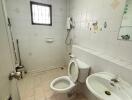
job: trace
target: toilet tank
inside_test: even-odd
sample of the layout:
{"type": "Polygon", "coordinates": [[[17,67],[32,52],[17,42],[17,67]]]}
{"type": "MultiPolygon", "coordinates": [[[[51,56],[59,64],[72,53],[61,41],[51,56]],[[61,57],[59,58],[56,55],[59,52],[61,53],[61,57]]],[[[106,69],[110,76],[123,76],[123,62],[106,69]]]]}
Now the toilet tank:
{"type": "Polygon", "coordinates": [[[85,83],[87,77],[88,77],[90,70],[90,65],[87,64],[83,62],[78,59],[76,59],[79,69],[79,73],[78,80],[80,83],[85,83]]]}

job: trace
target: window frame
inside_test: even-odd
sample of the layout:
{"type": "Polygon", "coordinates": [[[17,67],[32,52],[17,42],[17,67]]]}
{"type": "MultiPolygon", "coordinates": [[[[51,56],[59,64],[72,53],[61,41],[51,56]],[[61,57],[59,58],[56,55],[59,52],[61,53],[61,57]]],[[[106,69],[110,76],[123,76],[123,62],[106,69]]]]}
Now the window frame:
{"type": "Polygon", "coordinates": [[[31,15],[31,21],[32,25],[39,25],[52,26],[52,5],[48,4],[41,3],[32,1],[30,1],[30,5],[31,15]],[[45,24],[41,23],[43,24],[39,23],[34,23],[33,20],[33,13],[32,6],[33,4],[42,6],[46,6],[50,8],[50,24],[45,24]]]}

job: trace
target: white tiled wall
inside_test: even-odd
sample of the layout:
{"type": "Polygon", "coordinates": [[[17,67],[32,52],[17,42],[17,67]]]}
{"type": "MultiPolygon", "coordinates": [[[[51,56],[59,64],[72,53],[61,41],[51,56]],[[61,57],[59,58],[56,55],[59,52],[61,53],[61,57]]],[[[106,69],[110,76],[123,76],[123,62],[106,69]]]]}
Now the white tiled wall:
{"type": "Polygon", "coordinates": [[[48,68],[57,67],[65,65],[65,54],[66,48],[65,50],[65,45],[64,41],[65,41],[66,30],[65,26],[66,20],[66,14],[67,9],[66,0],[32,0],[35,1],[53,5],[52,6],[53,24],[52,26],[35,25],[31,25],[31,21],[30,4],[30,0],[5,0],[7,1],[7,5],[8,15],[9,15],[11,19],[12,27],[13,34],[15,38],[19,39],[20,44],[20,48],[22,63],[28,70],[29,71],[31,71],[44,70],[48,68]],[[53,38],[54,43],[48,43],[46,42],[47,38],[53,38]]]}
{"type": "MultiPolygon", "coordinates": [[[[123,8],[125,3],[125,0],[70,0],[70,14],[73,18],[75,22],[75,27],[72,31],[71,33],[73,34],[74,40],[74,45],[72,49],[73,54],[79,59],[92,66],[92,73],[99,72],[103,72],[103,71],[112,73],[117,74],[119,74],[123,79],[132,84],[131,78],[132,68],[132,42],[130,41],[123,41],[117,40],[118,36],[119,28],[121,23],[122,17],[123,8]],[[103,23],[105,20],[107,23],[107,28],[102,30],[95,33],[89,30],[88,23],[91,22],[95,22],[93,21],[98,21],[98,23],[103,23]],[[102,59],[103,55],[107,55],[109,57],[116,59],[120,59],[121,61],[126,62],[130,64],[129,66],[123,66],[116,63],[116,61],[110,61],[106,59],[102,59]],[[94,54],[87,52],[85,52],[89,50],[98,54],[94,54]],[[100,53],[101,57],[97,55],[100,53]]],[[[85,85],[82,90],[90,100],[99,100],[92,95],[91,94],[86,87],[85,85]]]]}
{"type": "MultiPolygon", "coordinates": [[[[74,34],[74,44],[79,45],[85,48],[89,48],[108,55],[113,57],[117,57],[121,59],[126,60],[130,62],[132,62],[132,42],[130,41],[125,41],[117,40],[119,29],[121,23],[122,17],[122,13],[124,8],[125,2],[125,0],[71,0],[70,3],[70,13],[73,18],[75,22],[75,29],[72,30],[72,34],[74,34]],[[97,32],[98,33],[93,33],[93,32],[89,30],[88,23],[93,22],[95,21],[98,21],[98,23],[104,23],[106,20],[107,24],[107,28],[97,32]]],[[[103,24],[99,25],[102,26],[103,26],[103,24]]]]}

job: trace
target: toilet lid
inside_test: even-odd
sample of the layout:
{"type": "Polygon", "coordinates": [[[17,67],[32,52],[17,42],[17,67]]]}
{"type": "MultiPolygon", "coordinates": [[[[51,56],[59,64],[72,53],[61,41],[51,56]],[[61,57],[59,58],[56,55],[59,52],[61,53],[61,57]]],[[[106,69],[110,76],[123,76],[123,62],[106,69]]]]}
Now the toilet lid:
{"type": "Polygon", "coordinates": [[[79,72],[78,66],[76,61],[75,60],[71,60],[69,64],[68,70],[68,74],[70,78],[73,82],[76,82],[78,78],[79,72]]]}

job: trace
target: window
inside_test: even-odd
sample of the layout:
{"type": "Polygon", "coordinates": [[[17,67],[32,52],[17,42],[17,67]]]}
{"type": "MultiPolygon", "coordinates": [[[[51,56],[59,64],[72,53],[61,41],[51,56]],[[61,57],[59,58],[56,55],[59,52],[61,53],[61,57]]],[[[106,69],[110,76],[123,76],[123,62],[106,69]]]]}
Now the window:
{"type": "Polygon", "coordinates": [[[31,8],[31,20],[33,25],[50,25],[51,27],[52,23],[52,9],[51,5],[39,3],[37,2],[31,2],[33,1],[30,2],[31,8]]]}

